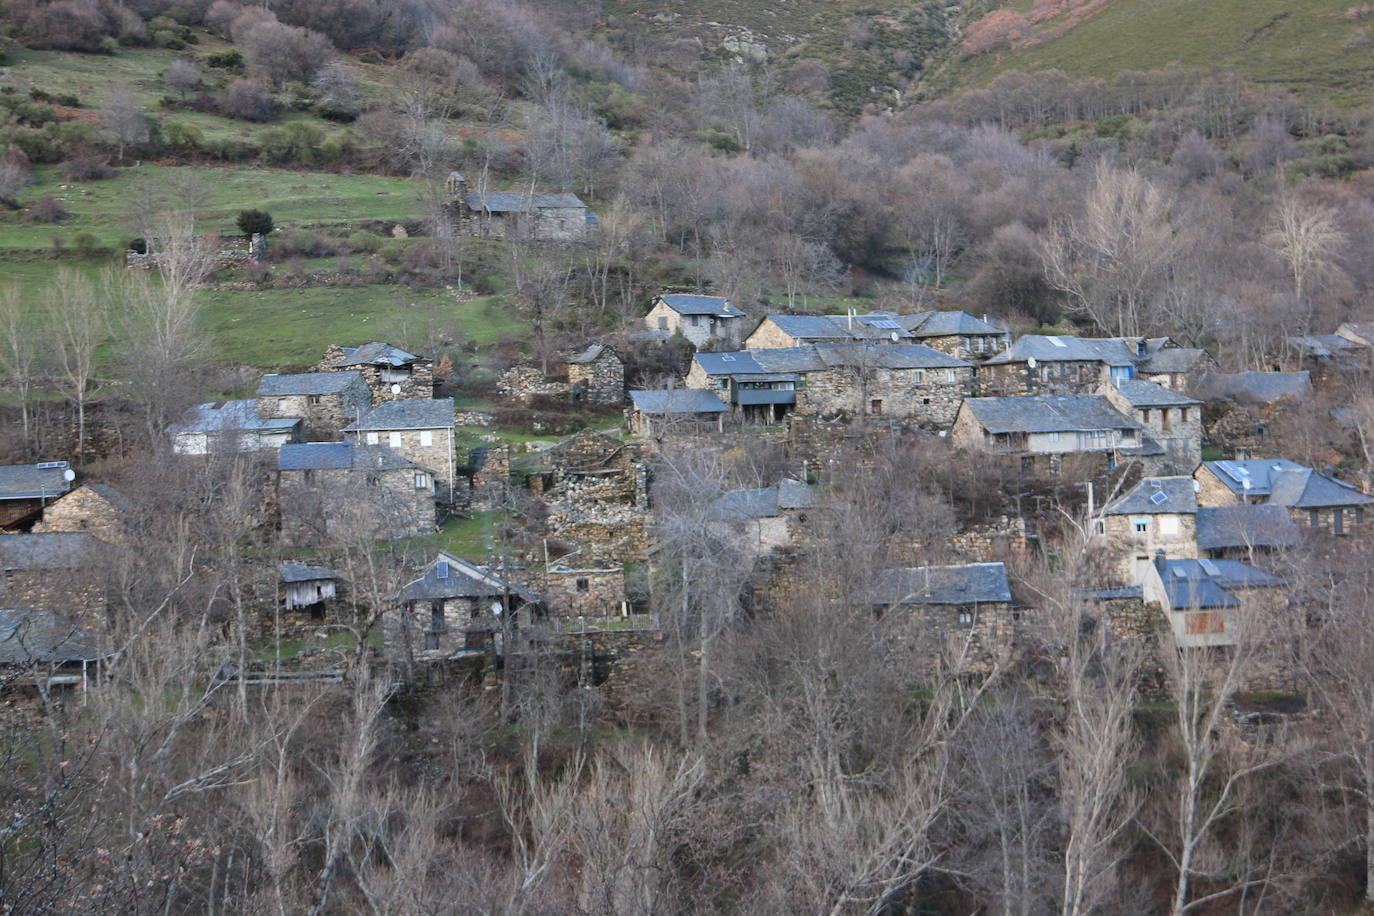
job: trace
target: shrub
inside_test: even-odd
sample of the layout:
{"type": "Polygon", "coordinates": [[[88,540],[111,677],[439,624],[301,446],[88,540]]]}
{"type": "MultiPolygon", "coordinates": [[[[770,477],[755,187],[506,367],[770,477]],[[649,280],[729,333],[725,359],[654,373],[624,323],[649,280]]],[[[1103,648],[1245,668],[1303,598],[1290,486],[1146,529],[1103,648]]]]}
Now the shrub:
{"type": "Polygon", "coordinates": [[[348,235],[348,247],[354,252],[365,254],[371,254],[377,252],[381,246],[381,239],[374,234],[360,230],[348,235]]]}
{"type": "Polygon", "coordinates": [[[35,203],[24,216],[25,222],[38,223],[58,223],[69,214],[61,203],[48,194],[35,203]]]}
{"type": "Polygon", "coordinates": [[[81,257],[90,259],[100,253],[100,248],[98,240],[91,232],[80,232],[73,239],[73,243],[81,257]]]}
{"type": "Polygon", "coordinates": [[[208,66],[219,69],[236,70],[243,66],[243,58],[239,51],[232,49],[228,51],[212,53],[205,58],[208,66]]]}
{"type": "Polygon", "coordinates": [[[247,209],[239,212],[236,220],[236,224],[242,234],[249,237],[255,234],[268,235],[273,231],[274,223],[270,213],[262,210],[247,209]]]}
{"type": "Polygon", "coordinates": [[[200,147],[203,137],[202,132],[193,125],[177,122],[166,122],[164,129],[165,141],[169,147],[179,152],[192,152],[200,147]]]}
{"type": "Polygon", "coordinates": [[[240,79],[231,84],[221,96],[219,105],[221,113],[228,117],[255,122],[263,122],[271,120],[275,113],[272,100],[263,90],[250,80],[240,79]]]}
{"type": "Polygon", "coordinates": [[[99,52],[111,56],[117,53],[119,49],[119,41],[113,37],[108,36],[99,40],[98,48],[99,52]]]}

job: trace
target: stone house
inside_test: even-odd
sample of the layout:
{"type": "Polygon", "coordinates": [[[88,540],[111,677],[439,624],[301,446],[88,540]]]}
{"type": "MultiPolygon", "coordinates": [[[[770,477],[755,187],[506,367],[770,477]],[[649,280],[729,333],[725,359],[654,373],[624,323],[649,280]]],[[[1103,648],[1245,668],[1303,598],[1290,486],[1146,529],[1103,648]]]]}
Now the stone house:
{"type": "Polygon", "coordinates": [[[750,556],[761,557],[791,546],[801,526],[805,524],[808,512],[815,508],[816,501],[811,487],[800,481],[785,478],[777,486],[731,490],[723,494],[715,508],[717,516],[725,526],[738,532],[740,545],[750,556]]]}
{"type": "Polygon", "coordinates": [[[1234,505],[1230,506],[1200,506],[1197,511],[1196,527],[1198,556],[1213,559],[1238,559],[1252,564],[1260,556],[1298,545],[1301,540],[1300,531],[1285,508],[1277,505],[1234,505]]]}
{"type": "Polygon", "coordinates": [[[281,606],[287,614],[298,614],[302,612],[314,621],[324,619],[329,602],[336,597],[342,576],[332,569],[295,562],[283,562],[278,564],[281,606]]]}
{"type": "Polygon", "coordinates": [[[1147,473],[1152,473],[1151,462],[1163,454],[1163,449],[1151,441],[1139,423],[1121,413],[1103,395],[1042,395],[1029,397],[969,398],[961,405],[950,435],[956,447],[1019,456],[1028,461],[1041,455],[1053,461],[1067,454],[1096,454],[1104,457],[1109,468],[1128,458],[1141,460],[1147,473]]]}
{"type": "Polygon", "coordinates": [[[262,377],[257,393],[258,416],[264,420],[280,418],[299,418],[303,421],[301,435],[307,441],[326,441],[336,439],[344,427],[358,420],[372,408],[372,395],[361,373],[352,370],[283,374],[267,374],[262,377]]]}
{"type": "Polygon", "coordinates": [[[26,530],[34,525],[41,517],[46,506],[71,489],[76,474],[65,461],[48,461],[30,465],[0,465],[0,531],[26,530]]]}
{"type": "Polygon", "coordinates": [[[899,324],[897,314],[889,312],[875,312],[859,316],[852,312],[847,315],[793,315],[775,314],[767,315],[745,339],[743,345],[745,349],[766,349],[791,348],[820,344],[872,341],[883,343],[912,342],[912,335],[899,324]]]}
{"type": "Polygon", "coordinates": [[[286,444],[279,452],[277,492],[283,539],[290,545],[314,545],[323,540],[400,538],[433,533],[436,529],[434,472],[381,445],[362,445],[352,442],[286,444]]]}
{"type": "Polygon", "coordinates": [[[714,392],[689,388],[640,391],[630,391],[631,403],[629,418],[632,431],[638,436],[651,438],[674,434],[691,435],[722,431],[724,418],[731,410],[714,392]]]}
{"type": "Polygon", "coordinates": [[[622,405],[625,401],[625,377],[624,364],[615,349],[607,345],[595,344],[566,360],[569,386],[573,399],[597,405],[622,405]]]}
{"type": "Polygon", "coordinates": [[[1137,421],[1147,431],[1147,435],[1164,449],[1164,454],[1154,463],[1160,474],[1190,475],[1201,461],[1202,421],[1202,401],[1147,380],[1122,378],[1103,384],[1099,391],[1121,412],[1137,421]]]}
{"type": "Polygon", "coordinates": [[[406,583],[397,593],[398,613],[386,617],[384,633],[388,655],[394,659],[437,660],[465,652],[483,650],[490,646],[499,653],[503,651],[500,635],[504,619],[508,617],[513,627],[529,626],[538,610],[539,598],[496,570],[469,562],[445,551],[440,551],[419,576],[406,583]]]}
{"type": "Polygon", "coordinates": [[[974,667],[988,667],[1007,656],[1014,646],[1021,612],[1012,607],[1013,599],[1004,563],[996,562],[933,567],[902,568],[882,570],[873,586],[871,599],[877,613],[892,621],[894,635],[921,653],[949,655],[971,661],[974,667]]]}
{"type": "Polygon", "coordinates": [[[64,687],[87,689],[92,681],[99,682],[99,663],[110,655],[96,635],[77,625],[66,617],[46,610],[4,608],[0,611],[0,680],[10,687],[10,678],[30,673],[45,680],[47,688],[64,687]]]}
{"type": "Polygon", "coordinates": [[[488,239],[520,239],[569,242],[585,240],[595,232],[597,218],[575,194],[489,191],[482,192],[470,190],[466,179],[456,171],[451,173],[445,185],[449,196],[449,209],[456,226],[461,234],[488,239]]]}
{"type": "Polygon", "coordinates": [[[1332,535],[1343,536],[1364,525],[1367,508],[1374,500],[1355,486],[1338,479],[1328,472],[1319,472],[1286,459],[1280,458],[1202,462],[1193,476],[1198,483],[1198,502],[1205,506],[1272,505],[1286,508],[1296,524],[1323,530],[1332,535]]]}
{"type": "Polygon", "coordinates": [[[1194,393],[1205,399],[1204,416],[1204,434],[1207,442],[1240,459],[1274,456],[1271,432],[1274,426],[1306,402],[1312,391],[1310,371],[1288,373],[1278,372],[1246,372],[1230,374],[1210,374],[1203,377],[1195,387],[1194,393]]]}
{"type": "Polygon", "coordinates": [[[1221,647],[1235,644],[1238,618],[1273,613],[1286,601],[1285,581],[1253,566],[1235,560],[1187,559],[1170,559],[1160,554],[1147,567],[1142,586],[1145,603],[1158,605],[1171,626],[1178,645],[1188,648],[1221,647]]]}
{"type": "Polygon", "coordinates": [[[105,605],[104,583],[106,546],[87,532],[63,532],[38,534],[0,535],[0,606],[46,609],[71,617],[86,626],[103,627],[105,605]]]}
{"type": "Polygon", "coordinates": [[[1191,476],[1147,477],[1103,509],[1096,523],[1096,534],[1104,539],[1113,560],[1114,577],[1117,584],[1141,585],[1156,554],[1161,550],[1175,558],[1196,558],[1198,554],[1197,537],[1197,505],[1194,481],[1191,476]]]}
{"type": "Polygon", "coordinates": [[[101,483],[91,483],[78,486],[48,505],[41,521],[32,528],[33,533],[86,532],[106,543],[120,543],[129,536],[128,523],[134,507],[127,498],[112,487],[101,483]]]}
{"type": "Polygon", "coordinates": [[[979,391],[982,395],[1010,396],[1040,394],[1078,394],[1096,391],[1103,381],[1139,378],[1155,382],[1166,388],[1187,391],[1188,383],[1214,362],[1202,349],[1177,347],[1167,338],[1082,338],[1067,336],[1028,335],[1020,338],[1003,352],[983,362],[978,369],[979,391]]]}
{"type": "Polygon", "coordinates": [[[434,470],[437,498],[451,506],[454,502],[454,489],[457,470],[454,435],[454,402],[452,398],[423,400],[418,399],[387,401],[372,409],[362,419],[343,429],[345,440],[369,446],[383,445],[419,466],[434,470]]]}
{"type": "Polygon", "coordinates": [[[181,420],[168,428],[174,451],[179,454],[206,455],[217,449],[230,449],[238,451],[255,451],[279,448],[283,444],[300,441],[304,421],[298,417],[260,418],[258,410],[259,402],[256,398],[202,403],[188,409],[181,420]]]}
{"type": "Polygon", "coordinates": [[[922,312],[901,316],[897,319],[917,342],[963,359],[979,360],[988,358],[1000,353],[1010,345],[1010,333],[990,322],[986,316],[980,319],[962,310],[943,310],[922,312]]]}
{"type": "Polygon", "coordinates": [[[884,417],[912,421],[926,427],[945,428],[952,424],[962,399],[973,393],[974,371],[970,363],[922,345],[866,342],[716,353],[697,353],[686,380],[687,387],[714,391],[746,422],[772,423],[789,414],[826,417],[837,415],[884,417]]]}
{"type": "Polygon", "coordinates": [[[629,612],[626,590],[624,567],[618,564],[599,568],[575,568],[559,563],[550,567],[543,576],[543,605],[551,617],[605,619],[626,616],[629,612]]]}
{"type": "Polygon", "coordinates": [[[718,344],[736,344],[743,336],[744,313],[724,297],[686,294],[666,294],[655,297],[644,319],[645,326],[651,335],[666,340],[678,332],[697,348],[718,344]]]}
{"type": "Polygon", "coordinates": [[[314,371],[355,371],[360,373],[371,392],[374,404],[401,399],[427,399],[432,397],[434,389],[433,360],[413,354],[384,342],[371,342],[358,347],[329,346],[314,371]]]}
{"type": "Polygon", "coordinates": [[[1368,368],[1370,351],[1368,346],[1338,333],[1325,335],[1293,335],[1285,338],[1285,342],[1297,355],[1301,363],[1315,367],[1320,371],[1328,369],[1355,369],[1368,368]]]}

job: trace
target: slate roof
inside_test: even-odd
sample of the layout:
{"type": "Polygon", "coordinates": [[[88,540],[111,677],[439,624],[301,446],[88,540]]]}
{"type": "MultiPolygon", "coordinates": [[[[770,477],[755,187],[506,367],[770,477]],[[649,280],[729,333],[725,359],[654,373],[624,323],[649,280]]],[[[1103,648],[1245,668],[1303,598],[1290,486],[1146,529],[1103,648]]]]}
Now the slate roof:
{"type": "Polygon", "coordinates": [[[1271,548],[1295,546],[1299,541],[1300,533],[1287,510],[1280,505],[1245,505],[1241,506],[1198,507],[1196,521],[1196,545],[1203,550],[1256,547],[1271,548]]]}
{"type": "Polygon", "coordinates": [[[1007,335],[1006,331],[972,315],[962,310],[945,310],[924,312],[902,317],[909,320],[902,322],[917,338],[944,336],[982,336],[1007,335]]]}
{"type": "Polygon", "coordinates": [[[1311,391],[1311,376],[1309,371],[1296,372],[1244,372],[1229,374],[1209,374],[1199,382],[1199,391],[1212,398],[1226,398],[1242,404],[1273,404],[1287,397],[1298,402],[1304,401],[1311,391]]]}
{"type": "Polygon", "coordinates": [[[0,536],[0,571],[69,570],[85,568],[98,558],[102,545],[90,534],[83,532],[55,532],[51,533],[34,533],[0,536]]]}
{"type": "Polygon", "coordinates": [[[103,483],[89,483],[82,486],[99,495],[117,507],[123,509],[130,509],[134,506],[133,502],[113,487],[103,483]]]}
{"type": "Polygon", "coordinates": [[[42,662],[92,661],[110,654],[101,650],[94,635],[58,615],[48,611],[15,609],[0,609],[0,666],[19,666],[42,662]]]}
{"type": "Polygon", "coordinates": [[[257,392],[258,396],[320,395],[340,393],[353,383],[362,381],[361,373],[354,370],[285,374],[265,374],[262,378],[257,392]]]}
{"type": "Polygon", "coordinates": [[[1256,497],[1265,497],[1265,503],[1296,508],[1320,508],[1338,506],[1362,506],[1374,503],[1374,498],[1365,495],[1353,485],[1285,459],[1209,461],[1202,464],[1235,494],[1256,497]]]}
{"type": "Polygon", "coordinates": [[[771,374],[806,372],[835,367],[854,366],[895,369],[958,368],[971,367],[970,363],[921,344],[886,344],[875,342],[822,344],[799,347],[743,350],[729,353],[697,353],[694,358],[708,375],[755,376],[771,374]]]}
{"type": "Polygon", "coordinates": [[[711,315],[723,318],[741,317],[745,314],[724,297],[687,294],[666,294],[658,297],[667,306],[682,315],[711,315]]]}
{"type": "Polygon", "coordinates": [[[909,339],[913,336],[899,324],[898,317],[890,313],[872,313],[865,315],[848,316],[832,315],[768,315],[765,320],[771,320],[784,332],[797,339],[814,341],[887,340],[895,333],[901,339],[909,339]]]}
{"type": "Polygon", "coordinates": [[[996,562],[934,567],[901,568],[884,570],[879,573],[874,589],[874,603],[881,605],[912,604],[941,605],[968,605],[978,603],[1010,603],[1012,598],[1004,563],[996,562]]]}
{"type": "Polygon", "coordinates": [[[174,434],[183,433],[256,432],[292,429],[303,421],[298,418],[260,418],[256,399],[209,402],[196,405],[188,409],[180,421],[170,426],[168,431],[174,434]]]}
{"type": "Polygon", "coordinates": [[[66,462],[43,462],[60,466],[42,469],[36,465],[0,465],[0,500],[30,499],[57,496],[68,491],[73,484],[64,477],[69,468],[66,462]]]}
{"type": "Polygon", "coordinates": [[[725,413],[730,409],[717,395],[710,391],[698,389],[673,389],[671,390],[650,390],[629,392],[635,410],[649,415],[715,413],[725,413]]]}
{"type": "Polygon", "coordinates": [[[1363,345],[1337,334],[1311,335],[1307,336],[1295,335],[1286,338],[1287,342],[1302,354],[1322,360],[1345,357],[1366,349],[1363,345]]]}
{"type": "Polygon", "coordinates": [[[384,365],[399,367],[413,363],[420,357],[384,342],[371,342],[355,348],[341,347],[345,359],[335,364],[341,366],[384,365]]]}
{"type": "Polygon", "coordinates": [[[1103,510],[1103,515],[1188,514],[1198,511],[1194,480],[1189,476],[1147,477],[1103,510]]]}
{"type": "Polygon", "coordinates": [[[308,565],[301,563],[286,561],[278,564],[278,568],[281,582],[289,584],[303,582],[327,580],[337,580],[342,578],[338,572],[332,569],[308,565]]]}
{"type": "Polygon", "coordinates": [[[1184,373],[1193,371],[1200,363],[1209,358],[1207,352],[1202,348],[1162,347],[1151,352],[1146,362],[1138,367],[1143,374],[1169,373],[1184,373]]]}
{"type": "Polygon", "coordinates": [[[358,469],[393,470],[413,468],[429,471],[384,445],[365,445],[349,442],[322,442],[314,443],[284,444],[279,451],[278,471],[297,470],[358,469]]]}
{"type": "Polygon", "coordinates": [[[810,486],[800,481],[785,479],[774,487],[739,489],[725,492],[715,506],[722,516],[742,520],[776,517],[782,514],[781,510],[811,508],[814,504],[814,496],[810,486]]]}
{"type": "Polygon", "coordinates": [[[1024,362],[1033,357],[1038,362],[1095,361],[1114,367],[1133,367],[1145,374],[1191,371],[1207,355],[1200,349],[1171,347],[1168,337],[1144,339],[1145,351],[1143,357],[1139,351],[1140,338],[1082,338],[1058,335],[1027,335],[1020,338],[1004,351],[988,360],[984,365],[995,365],[1024,362]]]}
{"type": "Polygon", "coordinates": [[[1134,407],[1165,407],[1201,405],[1202,401],[1164,387],[1154,382],[1140,379],[1116,379],[1113,383],[1124,399],[1134,407]]]}
{"type": "Polygon", "coordinates": [[[436,559],[429,564],[421,575],[403,586],[397,596],[399,601],[436,600],[451,598],[500,598],[508,592],[528,602],[538,601],[536,596],[493,573],[488,567],[478,566],[444,551],[439,551],[436,559]]]}
{"type": "Polygon", "coordinates": [[[1080,596],[1086,600],[1121,600],[1140,599],[1143,595],[1143,588],[1139,585],[1126,586],[1094,587],[1079,589],[1080,596]]]}
{"type": "Polygon", "coordinates": [[[588,364],[595,361],[606,353],[616,356],[616,351],[612,347],[602,344],[592,344],[579,353],[566,359],[567,364],[588,364]]]}
{"type": "Polygon", "coordinates": [[[1103,395],[1041,395],[1037,396],[968,398],[962,403],[988,433],[1028,433],[1125,429],[1141,430],[1141,425],[1121,414],[1103,395]]]}
{"type": "Polygon", "coordinates": [[[452,398],[435,399],[406,399],[387,401],[375,407],[358,421],[345,428],[345,431],[404,430],[419,429],[438,429],[449,428],[454,425],[454,402],[452,398]]]}
{"type": "Polygon", "coordinates": [[[489,192],[484,195],[478,192],[469,191],[465,199],[468,208],[475,211],[504,212],[526,212],[531,210],[572,208],[585,209],[585,204],[574,194],[566,193],[489,192]]]}
{"type": "Polygon", "coordinates": [[[1235,560],[1202,560],[1157,558],[1155,563],[1170,605],[1173,609],[1237,607],[1240,602],[1229,590],[1239,588],[1269,588],[1285,586],[1284,580],[1256,568],[1235,560]]]}

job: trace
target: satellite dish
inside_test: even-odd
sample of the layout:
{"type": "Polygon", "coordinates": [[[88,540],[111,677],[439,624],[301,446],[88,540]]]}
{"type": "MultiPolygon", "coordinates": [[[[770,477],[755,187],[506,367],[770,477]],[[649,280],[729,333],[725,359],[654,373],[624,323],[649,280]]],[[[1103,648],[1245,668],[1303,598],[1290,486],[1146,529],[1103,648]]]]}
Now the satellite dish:
{"type": "Polygon", "coordinates": [[[1033,357],[1029,357],[1027,360],[1027,364],[1029,368],[1034,369],[1037,363],[1036,359],[1033,357]]]}
{"type": "Polygon", "coordinates": [[[402,390],[400,384],[394,383],[390,386],[390,390],[392,394],[400,394],[402,390]]]}
{"type": "Polygon", "coordinates": [[[74,470],[69,468],[63,471],[64,480],[70,482],[75,480],[76,474],[74,470]]]}
{"type": "Polygon", "coordinates": [[[899,341],[900,337],[899,333],[897,331],[893,331],[890,336],[892,341],[895,343],[899,341]]]}

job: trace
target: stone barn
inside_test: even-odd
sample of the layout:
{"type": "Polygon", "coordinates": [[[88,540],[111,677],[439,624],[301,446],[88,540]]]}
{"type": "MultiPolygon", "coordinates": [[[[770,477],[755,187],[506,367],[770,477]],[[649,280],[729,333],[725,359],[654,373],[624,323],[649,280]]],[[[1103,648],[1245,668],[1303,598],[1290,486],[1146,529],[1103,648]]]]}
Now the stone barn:
{"type": "Polygon", "coordinates": [[[466,180],[459,172],[451,172],[446,184],[455,223],[462,234],[489,239],[525,239],[541,241],[581,241],[594,233],[597,220],[577,195],[569,193],[550,193],[487,191],[471,191],[466,180]]]}
{"type": "Polygon", "coordinates": [[[361,374],[372,394],[374,404],[403,399],[427,399],[432,397],[434,389],[433,360],[413,354],[384,342],[371,342],[358,347],[342,347],[334,344],[327,348],[315,371],[355,371],[361,374]]]}
{"type": "Polygon", "coordinates": [[[371,392],[359,371],[338,371],[289,374],[267,374],[262,377],[257,393],[258,415],[263,420],[278,418],[299,418],[303,421],[302,436],[308,440],[332,440],[337,438],[344,427],[358,420],[372,409],[373,403],[371,392]]]}
{"type": "Polygon", "coordinates": [[[595,344],[567,360],[568,381],[573,399],[597,405],[617,406],[625,402],[625,377],[624,364],[614,348],[607,345],[595,344]]]}

